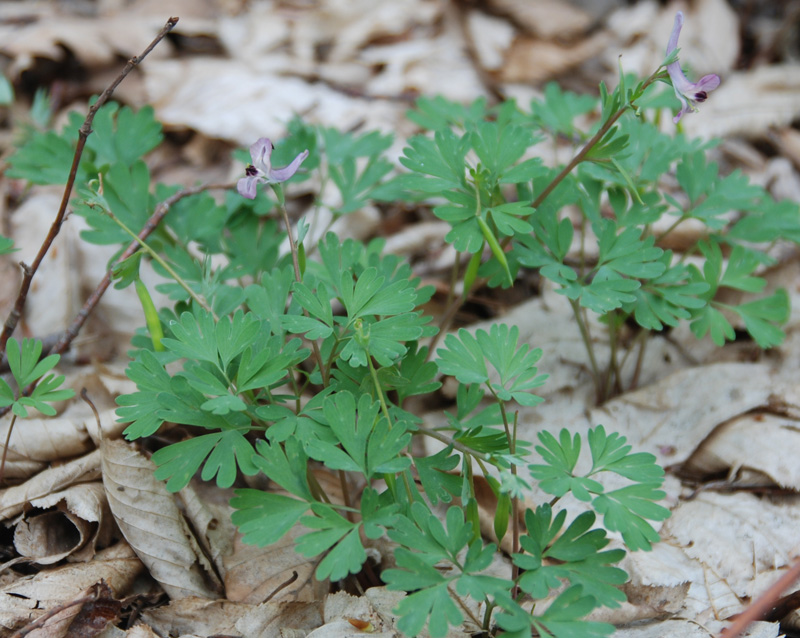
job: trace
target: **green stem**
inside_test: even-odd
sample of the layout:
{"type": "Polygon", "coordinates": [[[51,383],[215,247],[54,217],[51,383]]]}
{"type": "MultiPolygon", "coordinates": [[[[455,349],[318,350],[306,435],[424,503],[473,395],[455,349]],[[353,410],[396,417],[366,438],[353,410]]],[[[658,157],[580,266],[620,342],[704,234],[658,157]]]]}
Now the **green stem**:
{"type": "Polygon", "coordinates": [[[93,206],[97,206],[116,223],[139,244],[142,249],[155,261],[165,269],[168,273],[189,295],[198,305],[211,314],[215,321],[219,319],[210,306],[191,289],[188,285],[174,270],[168,263],[164,260],[145,242],[140,238],[110,210],[97,204],[93,206]]]}
{"type": "MultiPolygon", "coordinates": [[[[537,197],[531,205],[533,208],[537,208],[546,198],[566,177],[577,165],[583,161],[591,149],[599,142],[618,120],[629,108],[633,108],[633,102],[623,106],[613,114],[609,118],[553,180],[547,186],[537,197]]],[[[660,68],[648,78],[642,86],[642,91],[655,81],[660,72],[660,68]]]]}
{"type": "Polygon", "coordinates": [[[580,312],[580,308],[577,300],[570,299],[569,301],[579,327],[580,333],[589,357],[597,395],[599,400],[601,381],[599,371],[587,326],[586,325],[580,312]]]}
{"type": "Polygon", "coordinates": [[[484,454],[475,451],[454,439],[435,430],[430,429],[423,426],[417,426],[416,432],[437,440],[441,442],[478,461],[483,472],[486,473],[486,467],[481,463],[487,463],[491,464],[491,459],[484,454]]]}
{"type": "MultiPolygon", "coordinates": [[[[296,282],[302,283],[302,275],[299,262],[297,246],[293,236],[291,223],[285,205],[285,199],[281,184],[271,184],[277,199],[277,204],[286,227],[296,282]]],[[[323,385],[327,387],[329,379],[326,371],[323,367],[322,359],[318,344],[316,340],[312,340],[311,343],[314,356],[318,367],[323,378],[323,385]]],[[[308,311],[304,308],[304,313],[308,318],[309,314],[308,311]]]]}

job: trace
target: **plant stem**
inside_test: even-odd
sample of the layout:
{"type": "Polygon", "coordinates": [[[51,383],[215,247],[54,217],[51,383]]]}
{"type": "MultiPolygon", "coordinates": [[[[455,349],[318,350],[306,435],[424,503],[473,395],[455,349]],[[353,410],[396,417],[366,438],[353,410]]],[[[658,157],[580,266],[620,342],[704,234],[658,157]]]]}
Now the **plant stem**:
{"type": "Polygon", "coordinates": [[[588,354],[592,371],[596,392],[599,401],[601,385],[600,375],[590,337],[587,327],[581,315],[580,308],[577,300],[570,299],[569,302],[571,306],[579,328],[581,336],[588,354]]]}
{"type": "Polygon", "coordinates": [[[142,250],[148,254],[150,258],[157,262],[187,293],[193,300],[205,310],[211,314],[215,321],[219,319],[207,302],[194,292],[191,288],[164,259],[153,250],[145,241],[141,239],[116,216],[110,210],[103,207],[96,203],[89,206],[97,206],[130,236],[138,243],[142,250]]]}
{"type": "Polygon", "coordinates": [[[2,460],[0,460],[0,484],[2,484],[4,479],[4,473],[8,450],[10,442],[11,435],[16,421],[17,415],[13,413],[10,423],[5,442],[2,456],[2,460]]]}
{"type": "MultiPolygon", "coordinates": [[[[302,274],[300,269],[297,246],[294,239],[292,231],[292,226],[285,205],[285,199],[283,191],[280,184],[272,184],[273,190],[277,198],[277,204],[283,219],[285,225],[288,238],[296,282],[301,284],[302,280],[302,274]]],[[[323,381],[323,385],[327,387],[329,379],[327,370],[324,368],[322,358],[317,341],[313,339],[311,342],[313,353],[323,381]]],[[[309,316],[308,310],[304,309],[305,317],[309,316]]]]}

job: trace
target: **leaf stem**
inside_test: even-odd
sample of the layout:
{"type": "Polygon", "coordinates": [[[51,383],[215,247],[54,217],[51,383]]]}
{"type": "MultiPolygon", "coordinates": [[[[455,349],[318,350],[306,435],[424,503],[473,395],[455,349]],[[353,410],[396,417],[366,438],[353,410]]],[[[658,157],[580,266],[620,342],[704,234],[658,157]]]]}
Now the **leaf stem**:
{"type": "Polygon", "coordinates": [[[12,416],[6,438],[3,450],[2,459],[0,462],[0,484],[2,484],[4,480],[4,473],[10,440],[13,429],[17,418],[17,414],[12,414],[12,416]]]}
{"type": "MultiPolygon", "coordinates": [[[[285,225],[288,238],[296,282],[302,283],[302,275],[299,262],[297,246],[293,236],[291,223],[285,205],[285,197],[281,184],[277,183],[271,185],[277,199],[277,204],[285,225]]],[[[329,381],[328,372],[323,365],[322,358],[318,344],[316,340],[312,340],[311,343],[315,360],[322,376],[324,386],[327,386],[329,381]]],[[[309,316],[308,310],[304,309],[305,317],[309,316]]]]}
{"type": "Polygon", "coordinates": [[[588,354],[592,371],[598,401],[600,400],[601,384],[600,375],[591,340],[587,326],[581,314],[578,301],[570,299],[569,301],[578,325],[582,339],[588,354]]]}
{"type": "Polygon", "coordinates": [[[207,302],[194,292],[191,288],[170,265],[147,244],[144,240],[140,238],[123,222],[110,210],[96,202],[91,202],[89,206],[100,208],[102,212],[108,216],[130,236],[138,243],[142,250],[146,253],[163,268],[167,271],[170,276],[185,290],[193,300],[205,310],[211,314],[216,322],[219,318],[207,302]]]}

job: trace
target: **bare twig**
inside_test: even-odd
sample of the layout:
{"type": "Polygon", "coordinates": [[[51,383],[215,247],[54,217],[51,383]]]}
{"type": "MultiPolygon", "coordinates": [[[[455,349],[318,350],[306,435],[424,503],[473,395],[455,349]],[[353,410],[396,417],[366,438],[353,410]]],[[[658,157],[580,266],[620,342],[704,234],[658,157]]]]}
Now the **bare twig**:
{"type": "Polygon", "coordinates": [[[798,559],[787,572],[746,609],[736,617],[735,621],[720,634],[719,638],[736,638],[751,623],[762,618],[769,613],[779,598],[781,593],[800,577],[800,559],[798,559]]]}
{"type": "Polygon", "coordinates": [[[36,629],[43,627],[48,621],[58,614],[72,607],[85,605],[98,599],[100,593],[97,589],[92,593],[81,597],[60,605],[53,607],[37,619],[14,633],[10,638],[22,638],[36,629]]]}
{"type": "Polygon", "coordinates": [[[96,113],[107,101],[117,87],[125,78],[175,26],[178,21],[178,17],[170,17],[162,30],[141,54],[130,59],[117,77],[103,92],[89,111],[85,120],[81,126],[71,168],[57,215],[31,266],[21,264],[24,274],[18,295],[0,334],[0,352],[5,352],[7,341],[13,333],[22,314],[31,283],[40,265],[58,234],[63,223],[86,141],[92,131],[91,126],[96,113]]]}
{"type": "MultiPolygon", "coordinates": [[[[69,347],[111,283],[113,268],[132,255],[139,247],[139,240],[144,240],[154,231],[173,205],[182,199],[208,190],[223,189],[229,189],[233,187],[233,183],[200,185],[179,191],[157,205],[153,213],[143,226],[137,237],[137,241],[132,241],[110,268],[75,317],[69,327],[50,350],[47,354],[63,354],[69,347]]],[[[35,383],[25,388],[23,395],[28,396],[35,387],[35,383]]],[[[10,407],[0,408],[0,418],[9,412],[10,407]]]]}

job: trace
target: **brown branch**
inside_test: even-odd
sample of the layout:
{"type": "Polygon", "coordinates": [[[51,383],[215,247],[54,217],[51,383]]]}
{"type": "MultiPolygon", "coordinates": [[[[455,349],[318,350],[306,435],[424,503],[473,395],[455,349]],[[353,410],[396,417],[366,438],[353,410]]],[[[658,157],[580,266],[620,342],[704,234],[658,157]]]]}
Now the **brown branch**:
{"type": "Polygon", "coordinates": [[[92,131],[91,126],[96,113],[108,100],[116,88],[125,78],[175,26],[178,21],[178,17],[170,17],[162,30],[141,54],[130,59],[109,87],[105,89],[90,109],[84,122],[79,129],[79,135],[68,179],[66,183],[58,213],[31,266],[21,264],[24,274],[18,295],[0,334],[0,352],[5,352],[7,341],[13,333],[22,314],[30,287],[33,278],[59,232],[64,220],[84,148],[88,137],[92,131]]]}
{"type": "Polygon", "coordinates": [[[750,623],[763,618],[772,610],[781,593],[800,577],[800,559],[798,559],[790,569],[755,601],[741,613],[737,615],[736,620],[720,634],[718,638],[737,638],[750,623]]]}
{"type": "MultiPolygon", "coordinates": [[[[75,338],[111,283],[113,268],[136,252],[139,247],[138,241],[132,241],[107,271],[102,279],[86,301],[69,326],[47,354],[63,354],[75,338]]],[[[219,189],[229,189],[233,187],[233,183],[200,185],[184,189],[177,192],[157,205],[153,213],[143,226],[137,237],[143,241],[156,229],[168,212],[170,207],[182,199],[208,190],[219,189]]],[[[27,387],[22,394],[28,397],[36,385],[36,381],[27,387]]],[[[0,418],[9,412],[10,407],[0,408],[0,418]]]]}
{"type": "MultiPolygon", "coordinates": [[[[140,248],[138,241],[133,240],[114,263],[81,308],[71,324],[58,341],[47,354],[61,354],[66,351],[111,283],[113,268],[132,255],[140,248]]],[[[208,190],[233,188],[233,183],[201,185],[184,189],[177,192],[157,205],[153,213],[143,226],[137,237],[143,241],[154,231],[169,211],[170,207],[182,199],[208,190]]]]}
{"type": "Polygon", "coordinates": [[[10,638],[22,638],[36,629],[43,627],[48,621],[58,614],[72,607],[85,605],[98,599],[100,593],[96,588],[93,593],[88,594],[68,602],[55,606],[38,618],[14,633],[10,638]]]}

